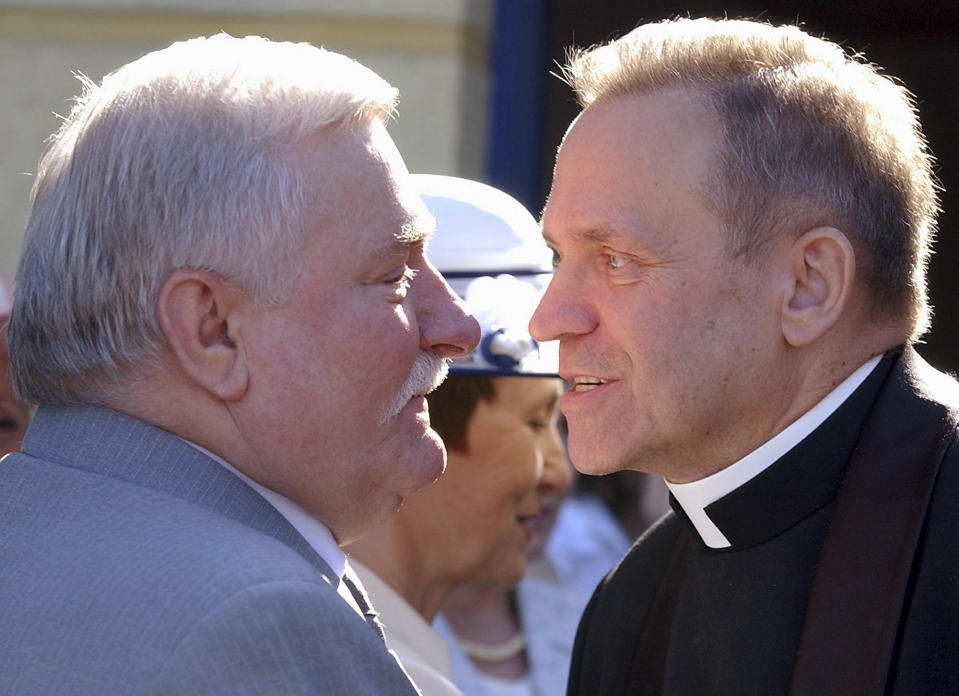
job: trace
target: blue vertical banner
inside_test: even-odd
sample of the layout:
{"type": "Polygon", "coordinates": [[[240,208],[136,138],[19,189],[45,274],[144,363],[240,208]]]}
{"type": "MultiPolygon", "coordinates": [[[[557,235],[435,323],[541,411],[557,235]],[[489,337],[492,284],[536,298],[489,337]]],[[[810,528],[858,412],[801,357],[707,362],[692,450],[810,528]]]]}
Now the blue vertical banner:
{"type": "Polygon", "coordinates": [[[547,7],[549,0],[496,0],[491,51],[492,75],[486,177],[489,183],[509,193],[522,202],[537,216],[543,204],[541,189],[541,169],[545,104],[545,82],[548,73],[547,42],[548,22],[547,7]]]}

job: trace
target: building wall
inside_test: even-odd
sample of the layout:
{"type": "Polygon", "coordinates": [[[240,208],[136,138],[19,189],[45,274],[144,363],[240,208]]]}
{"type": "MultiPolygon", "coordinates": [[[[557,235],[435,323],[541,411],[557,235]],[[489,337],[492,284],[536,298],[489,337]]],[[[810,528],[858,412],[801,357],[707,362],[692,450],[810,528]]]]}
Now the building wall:
{"type": "Polygon", "coordinates": [[[351,56],[377,72],[400,90],[399,116],[389,128],[411,170],[482,177],[489,77],[487,64],[492,0],[26,0],[0,3],[0,207],[0,278],[10,281],[15,266],[33,173],[47,137],[59,126],[56,114],[66,114],[80,85],[72,74],[80,72],[98,81],[105,73],[150,51],[177,40],[224,31],[236,35],[258,34],[279,40],[307,41],[351,56]]]}

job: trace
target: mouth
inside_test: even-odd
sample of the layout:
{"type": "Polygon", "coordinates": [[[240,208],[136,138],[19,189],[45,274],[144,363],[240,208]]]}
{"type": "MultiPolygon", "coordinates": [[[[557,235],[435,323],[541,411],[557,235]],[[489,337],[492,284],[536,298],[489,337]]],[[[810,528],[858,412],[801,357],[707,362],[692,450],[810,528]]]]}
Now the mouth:
{"type": "Polygon", "coordinates": [[[415,420],[420,428],[429,428],[431,424],[429,416],[428,403],[425,396],[413,395],[402,407],[395,417],[388,422],[395,420],[405,420],[410,419],[415,420]]]}
{"type": "Polygon", "coordinates": [[[520,519],[520,522],[527,534],[527,540],[537,534],[545,534],[551,529],[554,523],[555,519],[554,511],[544,509],[541,513],[520,519]]]}
{"type": "Polygon", "coordinates": [[[533,529],[538,515],[536,516],[521,516],[516,519],[523,532],[525,538],[525,542],[529,542],[533,535],[533,529]]]}
{"type": "Polygon", "coordinates": [[[533,531],[538,523],[546,512],[541,501],[537,501],[535,505],[531,503],[522,509],[517,511],[516,518],[519,524],[529,531],[533,531]]]}
{"type": "Polygon", "coordinates": [[[569,391],[576,393],[590,391],[606,384],[607,380],[596,376],[578,375],[571,378],[572,385],[569,391]]]}

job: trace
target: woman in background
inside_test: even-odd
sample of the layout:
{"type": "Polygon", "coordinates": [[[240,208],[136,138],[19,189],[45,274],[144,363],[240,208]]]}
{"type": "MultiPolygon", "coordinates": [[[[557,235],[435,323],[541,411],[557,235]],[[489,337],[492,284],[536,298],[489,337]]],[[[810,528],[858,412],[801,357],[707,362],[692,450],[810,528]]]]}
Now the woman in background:
{"type": "Polygon", "coordinates": [[[453,362],[449,379],[428,397],[431,422],[448,447],[447,471],[432,485],[407,498],[391,520],[348,547],[351,563],[380,613],[389,644],[425,696],[461,694],[452,681],[449,647],[429,625],[454,588],[469,581],[508,587],[518,582],[526,568],[526,549],[550,502],[568,488],[571,476],[557,427],[562,382],[557,375],[555,347],[539,345],[529,337],[526,325],[551,270],[551,254],[542,241],[536,221],[514,198],[483,184],[453,177],[416,175],[415,180],[438,225],[428,255],[466,303],[484,331],[479,348],[466,358],[453,362]]]}

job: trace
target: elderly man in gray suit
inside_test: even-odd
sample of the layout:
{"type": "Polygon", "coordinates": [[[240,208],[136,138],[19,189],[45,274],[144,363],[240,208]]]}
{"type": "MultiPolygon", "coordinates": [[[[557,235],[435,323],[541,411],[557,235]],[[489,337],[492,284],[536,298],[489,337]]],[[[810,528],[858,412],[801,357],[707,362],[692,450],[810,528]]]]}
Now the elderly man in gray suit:
{"type": "Polygon", "coordinates": [[[374,73],[345,57],[309,46],[221,36],[178,43],[133,62],[86,88],[40,162],[17,276],[9,337],[15,385],[22,398],[40,405],[19,453],[6,456],[0,466],[0,669],[5,694],[414,694],[415,688],[384,643],[374,614],[339,548],[392,514],[404,498],[441,474],[446,454],[430,426],[424,396],[443,379],[446,360],[472,350],[479,332],[423,253],[431,224],[384,124],[394,105],[395,91],[374,73]]]}

